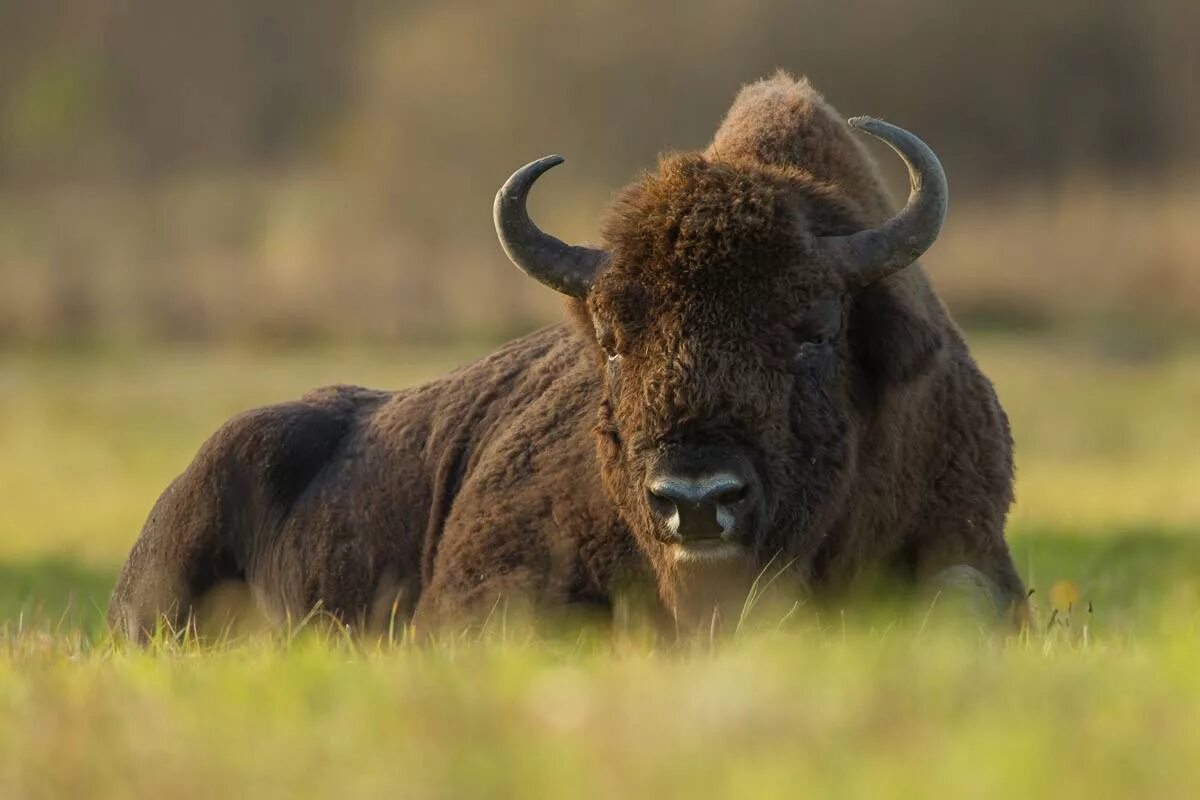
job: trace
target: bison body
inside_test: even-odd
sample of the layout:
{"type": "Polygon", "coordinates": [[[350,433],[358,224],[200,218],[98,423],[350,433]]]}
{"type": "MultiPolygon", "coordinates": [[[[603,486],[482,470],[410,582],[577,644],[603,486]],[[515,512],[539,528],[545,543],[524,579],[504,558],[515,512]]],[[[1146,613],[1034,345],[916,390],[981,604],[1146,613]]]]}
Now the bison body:
{"type": "Polygon", "coordinates": [[[536,230],[523,210],[532,181],[559,160],[543,159],[516,173],[497,198],[497,227],[508,255],[525,271],[569,296],[568,321],[530,335],[432,384],[394,393],[338,386],[237,417],[218,431],[158,501],[121,574],[109,612],[115,628],[142,636],[162,614],[179,624],[209,589],[225,580],[244,580],[274,617],[301,617],[317,606],[346,621],[369,626],[410,619],[425,630],[480,620],[506,597],[546,610],[575,604],[608,608],[624,588],[648,587],[650,614],[686,629],[710,624],[714,614],[735,615],[756,576],[773,563],[779,584],[804,597],[832,596],[881,577],[920,587],[969,574],[1000,616],[1021,609],[1024,594],[1002,534],[1012,494],[1012,447],[1007,421],[993,391],[915,260],[935,236],[945,210],[945,185],[935,156],[910,134],[870,120],[859,124],[889,141],[908,163],[915,187],[906,208],[894,217],[872,161],[844,123],[805,82],[780,75],[744,89],[708,151],[668,157],[619,196],[604,230],[605,249],[571,247],[536,230]]]}

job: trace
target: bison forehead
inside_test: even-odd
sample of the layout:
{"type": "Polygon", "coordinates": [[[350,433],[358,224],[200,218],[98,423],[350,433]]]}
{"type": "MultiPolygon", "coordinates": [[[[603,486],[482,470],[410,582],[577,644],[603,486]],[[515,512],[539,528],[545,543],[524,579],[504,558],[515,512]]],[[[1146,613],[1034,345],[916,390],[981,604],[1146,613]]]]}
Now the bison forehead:
{"type": "Polygon", "coordinates": [[[618,195],[603,231],[614,258],[596,286],[600,294],[618,294],[636,286],[650,301],[720,296],[730,301],[739,297],[757,302],[769,296],[817,294],[838,279],[813,257],[809,223],[819,202],[801,172],[771,168],[745,162],[730,163],[709,160],[699,154],[667,156],[657,171],[646,175],[618,195]]]}
{"type": "Polygon", "coordinates": [[[697,278],[710,271],[735,269],[748,279],[757,271],[775,271],[782,260],[792,260],[804,249],[803,223],[786,183],[760,170],[710,162],[697,154],[665,158],[657,173],[648,174],[619,194],[603,232],[617,259],[617,265],[640,272],[642,278],[697,278]]]}

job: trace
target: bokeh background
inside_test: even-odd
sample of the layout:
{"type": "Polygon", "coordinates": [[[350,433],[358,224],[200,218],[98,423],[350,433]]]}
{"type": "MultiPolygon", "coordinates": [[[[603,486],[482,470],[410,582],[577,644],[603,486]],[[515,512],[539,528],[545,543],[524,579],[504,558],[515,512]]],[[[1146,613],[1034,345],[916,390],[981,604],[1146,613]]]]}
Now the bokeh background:
{"type": "Polygon", "coordinates": [[[738,87],[779,67],[806,74],[845,115],[868,113],[896,121],[925,137],[945,160],[954,194],[950,225],[926,263],[954,311],[968,326],[1192,328],[1200,317],[1200,50],[1194,46],[1200,7],[1188,0],[1014,0],[1005,3],[901,0],[702,0],[684,5],[627,1],[512,0],[504,3],[283,0],[7,0],[0,13],[0,343],[433,341],[495,339],[555,317],[557,300],[511,271],[494,243],[489,214],[493,192],[514,168],[542,154],[561,151],[570,159],[534,194],[533,209],[545,226],[568,238],[591,239],[609,194],[666,150],[704,146],[738,87]]]}

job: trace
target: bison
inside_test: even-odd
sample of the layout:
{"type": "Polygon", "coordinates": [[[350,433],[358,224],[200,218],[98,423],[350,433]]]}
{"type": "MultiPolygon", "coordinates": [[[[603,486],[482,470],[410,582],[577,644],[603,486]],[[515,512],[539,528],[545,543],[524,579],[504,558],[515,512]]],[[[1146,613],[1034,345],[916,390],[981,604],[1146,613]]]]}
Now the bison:
{"type": "Polygon", "coordinates": [[[392,392],[338,385],[237,416],[220,428],[157,501],[119,577],[108,612],[114,629],[143,638],[161,617],[182,624],[212,586],[244,580],[261,608],[278,619],[319,607],[345,623],[369,628],[396,614],[423,632],[480,621],[504,598],[521,598],[537,611],[587,606],[610,612],[624,591],[677,631],[710,625],[715,615],[736,613],[757,575],[772,562],[796,596],[834,598],[881,579],[913,587],[971,584],[1000,618],[1022,610],[1025,594],[1003,536],[1013,480],[1011,431],[997,397],[916,260],[935,241],[947,209],[947,184],[935,153],[910,132],[865,116],[845,122],[807,82],[783,74],[743,87],[706,151],[668,155],[619,194],[603,228],[604,247],[571,246],[538,229],[526,213],[526,196],[540,175],[563,160],[555,155],[522,167],[501,187],[494,208],[499,241],[516,267],[567,297],[566,320],[511,342],[490,355],[427,385],[392,392]],[[907,204],[896,214],[871,158],[852,130],[882,139],[905,161],[912,184],[907,204]]]}

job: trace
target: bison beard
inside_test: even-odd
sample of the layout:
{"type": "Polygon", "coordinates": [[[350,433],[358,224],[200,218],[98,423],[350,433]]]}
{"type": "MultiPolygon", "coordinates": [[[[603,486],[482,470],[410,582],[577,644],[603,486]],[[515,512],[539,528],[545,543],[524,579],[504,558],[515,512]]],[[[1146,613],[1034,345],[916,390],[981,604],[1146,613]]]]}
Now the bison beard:
{"type": "Polygon", "coordinates": [[[903,130],[863,117],[850,123],[890,144],[908,165],[913,188],[905,208],[894,214],[873,162],[847,125],[806,82],[782,74],[743,88],[707,151],[668,156],[619,195],[604,227],[604,248],[572,247],[537,229],[524,210],[534,180],[562,159],[545,158],[517,171],[496,197],[496,226],[504,250],[520,269],[568,296],[568,322],[533,333],[436,382],[396,393],[337,386],[236,417],[219,430],[157,502],[120,576],[109,610],[114,629],[143,638],[162,616],[178,627],[219,582],[243,581],[273,618],[302,617],[317,605],[343,622],[371,629],[409,619],[424,633],[481,621],[505,599],[520,599],[542,612],[580,605],[610,609],[624,596],[648,598],[642,608],[670,629],[710,629],[715,617],[736,618],[755,578],[767,572],[789,597],[837,598],[881,579],[916,587],[969,586],[999,618],[1021,611],[1024,594],[1002,534],[1013,491],[1008,423],[991,388],[915,259],[937,238],[948,198],[940,164],[925,144],[903,130]]]}

